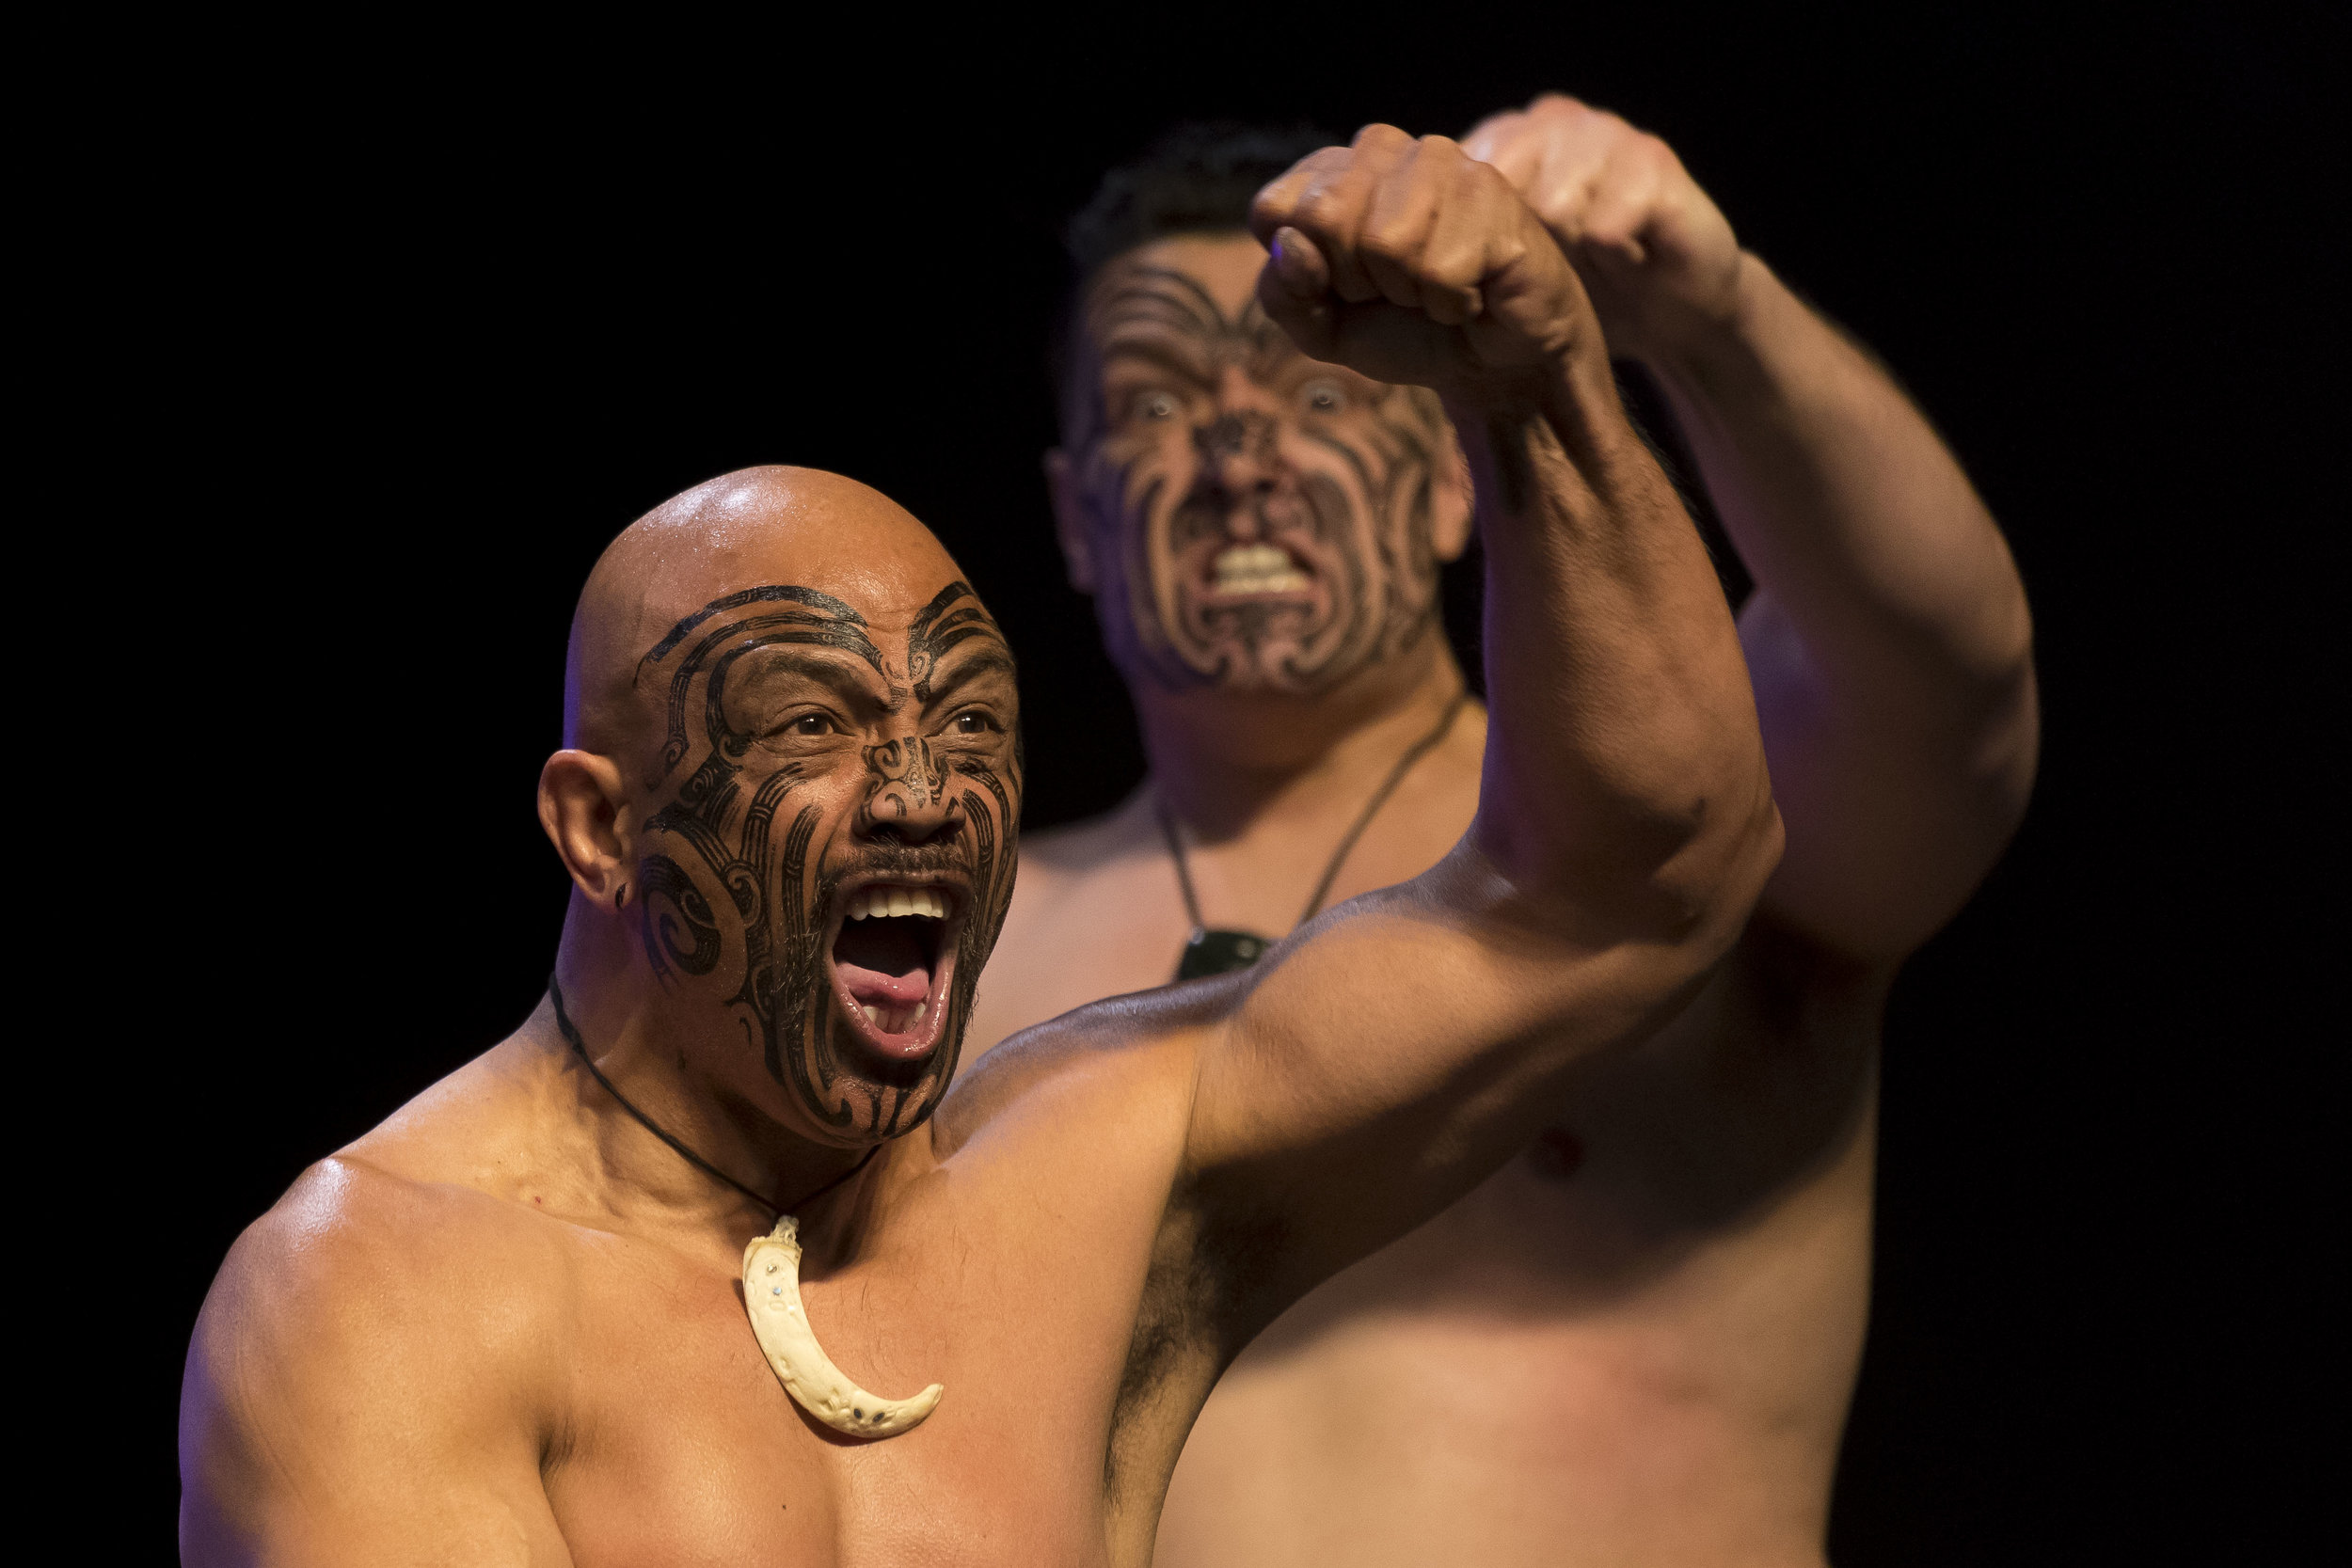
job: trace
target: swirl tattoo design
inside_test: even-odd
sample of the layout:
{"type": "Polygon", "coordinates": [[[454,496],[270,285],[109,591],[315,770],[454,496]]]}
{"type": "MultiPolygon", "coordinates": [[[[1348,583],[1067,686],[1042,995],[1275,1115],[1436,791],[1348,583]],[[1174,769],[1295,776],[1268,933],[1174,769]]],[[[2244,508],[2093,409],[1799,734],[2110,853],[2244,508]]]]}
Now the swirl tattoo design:
{"type": "Polygon", "coordinates": [[[768,1074],[824,1125],[856,1140],[895,1136],[927,1118],[952,1079],[977,977],[1000,928],[1012,889],[1021,767],[1017,732],[908,734],[792,758],[742,727],[743,700],[730,719],[730,686],[763,650],[812,648],[850,657],[884,717],[925,722],[933,695],[984,669],[1013,670],[1003,636],[966,583],[945,587],[910,624],[903,668],[897,668],[852,606],[804,586],[768,585],[729,594],[683,618],[639,660],[637,679],[662,693],[662,740],[648,785],[678,781],[645,824],[648,844],[639,860],[639,937],[651,969],[666,987],[714,979],[713,1004],[734,1014],[768,1074]],[[850,1045],[823,944],[837,922],[844,879],[862,876],[940,881],[966,889],[936,1050],[903,1063],[850,1045]],[[938,824],[914,842],[899,826],[919,813],[938,824]]]}

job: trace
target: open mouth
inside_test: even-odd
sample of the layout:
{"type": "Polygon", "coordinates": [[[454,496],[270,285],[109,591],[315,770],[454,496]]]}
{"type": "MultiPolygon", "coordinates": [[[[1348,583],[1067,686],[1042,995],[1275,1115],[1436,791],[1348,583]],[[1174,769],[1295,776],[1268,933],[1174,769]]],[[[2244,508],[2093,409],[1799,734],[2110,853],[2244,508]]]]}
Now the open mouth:
{"type": "Polygon", "coordinates": [[[844,890],[839,895],[834,937],[830,949],[832,980],[845,1018],[863,1042],[886,1059],[904,1062],[925,1058],[936,1048],[942,1034],[956,937],[961,924],[961,902],[956,889],[937,885],[877,881],[844,890]]]}
{"type": "Polygon", "coordinates": [[[1209,592],[1221,596],[1241,596],[1296,594],[1309,590],[1311,580],[1310,573],[1289,550],[1274,543],[1236,544],[1217,551],[1210,562],[1209,592]]]}

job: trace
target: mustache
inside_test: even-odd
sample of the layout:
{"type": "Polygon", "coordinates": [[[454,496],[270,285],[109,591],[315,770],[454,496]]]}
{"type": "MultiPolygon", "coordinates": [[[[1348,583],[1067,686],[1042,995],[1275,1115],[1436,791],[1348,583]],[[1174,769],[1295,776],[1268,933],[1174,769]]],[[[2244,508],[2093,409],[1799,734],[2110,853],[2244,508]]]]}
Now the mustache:
{"type": "Polygon", "coordinates": [[[961,832],[914,845],[880,844],[864,846],[827,867],[828,879],[834,884],[861,874],[910,878],[929,873],[954,872],[970,876],[974,869],[973,852],[961,832]]]}

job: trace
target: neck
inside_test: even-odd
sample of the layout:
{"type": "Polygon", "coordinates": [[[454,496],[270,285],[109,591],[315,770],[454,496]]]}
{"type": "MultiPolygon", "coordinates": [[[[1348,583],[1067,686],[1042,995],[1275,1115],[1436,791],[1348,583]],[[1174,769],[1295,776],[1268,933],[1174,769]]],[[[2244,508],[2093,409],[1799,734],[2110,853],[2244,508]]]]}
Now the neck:
{"type": "Polygon", "coordinates": [[[1206,841],[1228,839],[1265,816],[1356,808],[1406,751],[1435,724],[1465,684],[1449,647],[1434,628],[1405,654],[1358,672],[1334,689],[1311,697],[1206,689],[1176,692],[1141,685],[1133,689],[1153,785],[1179,819],[1206,841]]]}
{"type": "Polygon", "coordinates": [[[765,1081],[739,1083],[723,1069],[745,1064],[739,1033],[715,1002],[675,997],[657,984],[621,922],[575,893],[555,968],[565,1020],[596,1072],[580,1069],[574,1047],[559,1027],[553,1005],[543,1005],[532,1030],[572,1069],[572,1101],[613,1196],[694,1212],[735,1230],[749,1216],[763,1229],[854,1168],[868,1150],[821,1144],[792,1130],[768,1102],[785,1092],[765,1081]],[[727,1180],[700,1169],[641,1122],[629,1106],[727,1180]],[[713,1015],[705,1024],[681,1019],[680,1013],[699,1006],[713,1015]],[[759,1203],[740,1194],[728,1180],[760,1196],[759,1203]]]}

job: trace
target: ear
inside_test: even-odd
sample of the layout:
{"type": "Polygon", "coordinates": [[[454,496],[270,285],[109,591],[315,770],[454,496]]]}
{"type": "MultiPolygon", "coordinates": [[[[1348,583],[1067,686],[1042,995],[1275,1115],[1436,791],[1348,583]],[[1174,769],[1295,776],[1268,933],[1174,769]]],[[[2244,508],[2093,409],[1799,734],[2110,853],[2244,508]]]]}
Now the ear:
{"type": "Polygon", "coordinates": [[[1467,547],[1474,520],[1474,488],[1467,459],[1456,435],[1448,422],[1443,451],[1433,478],[1432,538],[1435,554],[1441,562],[1457,561],[1467,547]]]}
{"type": "Polygon", "coordinates": [[[592,901],[611,911],[622,908],[640,892],[629,885],[633,859],[621,818],[627,800],[620,768],[612,759],[589,752],[568,749],[554,752],[543,768],[537,800],[539,819],[579,890],[592,901]]]}
{"type": "Polygon", "coordinates": [[[1091,535],[1077,498],[1077,485],[1069,454],[1056,447],[1043,453],[1042,465],[1056,522],[1057,534],[1072,587],[1090,596],[1096,592],[1097,579],[1094,568],[1091,535]]]}

